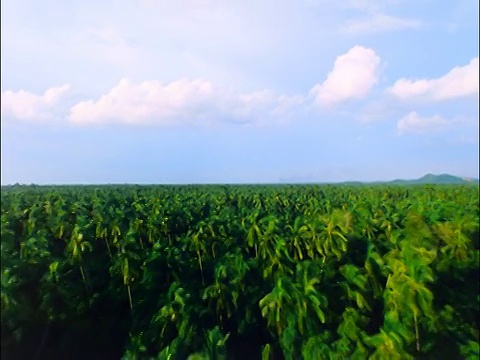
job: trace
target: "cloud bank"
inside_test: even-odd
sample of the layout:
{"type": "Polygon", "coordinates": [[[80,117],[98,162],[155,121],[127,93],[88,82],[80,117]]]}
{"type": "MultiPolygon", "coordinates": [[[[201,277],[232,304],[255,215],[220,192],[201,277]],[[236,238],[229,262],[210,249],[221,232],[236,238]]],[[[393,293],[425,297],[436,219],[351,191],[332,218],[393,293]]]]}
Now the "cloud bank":
{"type": "MultiPolygon", "coordinates": [[[[282,95],[270,90],[263,90],[241,93],[231,88],[220,87],[204,79],[182,79],[164,83],[154,80],[135,82],[127,78],[121,79],[117,84],[98,97],[76,103],[63,118],[76,125],[93,125],[112,124],[135,125],[175,125],[179,124],[208,125],[220,122],[247,123],[258,123],[279,122],[308,108],[312,104],[318,107],[328,109],[345,102],[366,98],[378,82],[381,63],[381,58],[371,49],[357,44],[345,53],[338,56],[324,82],[314,85],[307,95],[282,95]]],[[[384,91],[395,98],[406,101],[421,99],[440,101],[478,94],[479,62],[478,57],[471,60],[468,65],[455,67],[446,74],[436,79],[413,80],[402,78],[384,91]]],[[[60,109],[66,110],[63,101],[71,86],[66,84],[61,86],[50,88],[40,95],[22,90],[2,92],[1,115],[21,120],[40,122],[56,119],[60,109]]],[[[413,110],[397,122],[397,130],[399,134],[416,133],[425,133],[443,128],[450,123],[441,116],[423,117],[413,110]]],[[[365,122],[373,117],[385,118],[389,106],[376,101],[355,119],[365,122]]],[[[116,37],[109,31],[103,33],[108,41],[116,37]]]]}
{"type": "Polygon", "coordinates": [[[248,93],[238,93],[231,89],[222,88],[202,79],[183,79],[164,84],[158,81],[147,81],[136,83],[124,78],[117,85],[99,98],[80,102],[71,108],[69,119],[72,123],[85,125],[92,124],[118,123],[131,125],[143,124],[171,125],[176,123],[209,124],[220,119],[240,123],[269,121],[273,118],[278,120],[298,110],[309,101],[321,107],[330,107],[342,102],[366,97],[378,80],[380,59],[372,49],[356,45],[346,53],[337,57],[332,70],[322,84],[315,85],[310,91],[310,97],[299,95],[279,95],[269,90],[261,90],[248,93]]]}
{"type": "Polygon", "coordinates": [[[468,65],[456,67],[451,70],[446,74],[436,79],[426,79],[414,80],[402,78],[395,82],[393,86],[386,91],[388,93],[401,100],[408,100],[417,99],[433,101],[439,101],[448,100],[456,98],[474,95],[479,93],[479,58],[477,57],[470,61],[468,65]]]}
{"type": "Polygon", "coordinates": [[[441,131],[448,127],[449,123],[446,119],[438,115],[427,117],[420,116],[417,112],[413,111],[402,118],[397,122],[397,130],[400,135],[411,133],[412,134],[416,134],[431,133],[441,131]]]}
{"type": "Polygon", "coordinates": [[[265,90],[242,94],[236,93],[232,90],[216,87],[211,82],[199,79],[195,80],[183,79],[165,84],[158,81],[147,81],[136,84],[128,79],[122,79],[116,86],[96,100],[82,101],[71,108],[69,118],[72,123],[85,125],[92,124],[119,123],[130,125],[141,124],[172,125],[176,123],[208,124],[219,119],[236,122],[262,121],[261,117],[268,117],[275,113],[277,115],[285,114],[289,108],[298,103],[298,99],[294,97],[277,96],[273,92],[265,90]]]}
{"type": "Polygon", "coordinates": [[[17,119],[31,121],[41,121],[51,119],[55,108],[63,98],[66,93],[71,89],[69,83],[61,86],[51,88],[45,91],[43,95],[37,95],[27,91],[21,90],[15,92],[9,90],[2,92],[1,105],[1,115],[13,117],[17,119]]]}

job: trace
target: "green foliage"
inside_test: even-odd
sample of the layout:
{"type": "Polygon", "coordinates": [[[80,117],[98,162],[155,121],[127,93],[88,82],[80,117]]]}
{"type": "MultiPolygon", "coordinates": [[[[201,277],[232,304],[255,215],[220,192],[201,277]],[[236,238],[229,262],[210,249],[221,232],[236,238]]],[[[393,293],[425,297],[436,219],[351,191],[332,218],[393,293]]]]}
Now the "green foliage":
{"type": "Polygon", "coordinates": [[[25,187],[1,188],[1,349],[6,358],[86,358],[90,357],[136,359],[228,359],[233,357],[271,359],[398,359],[479,358],[479,188],[465,186],[369,187],[326,186],[127,186],[25,187]]]}

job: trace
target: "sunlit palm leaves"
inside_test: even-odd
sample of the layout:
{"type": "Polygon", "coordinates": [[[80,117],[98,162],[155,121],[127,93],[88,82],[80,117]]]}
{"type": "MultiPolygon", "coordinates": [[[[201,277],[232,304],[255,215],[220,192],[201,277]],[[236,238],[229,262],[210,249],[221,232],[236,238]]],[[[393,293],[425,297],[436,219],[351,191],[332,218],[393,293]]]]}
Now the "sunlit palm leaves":
{"type": "Polygon", "coordinates": [[[86,240],[83,235],[80,231],[80,229],[77,225],[74,229],[70,239],[67,243],[66,250],[72,262],[79,266],[83,282],[86,282],[86,278],[85,273],[83,259],[84,253],[93,249],[91,243],[86,240]]]}
{"type": "Polygon", "coordinates": [[[278,278],[272,291],[260,300],[259,304],[262,311],[262,315],[267,321],[268,326],[276,331],[279,336],[286,328],[290,316],[294,316],[290,320],[294,318],[296,322],[298,331],[303,335],[305,328],[305,324],[314,318],[320,323],[325,323],[325,315],[324,310],[327,306],[327,299],[318,291],[317,287],[320,282],[319,278],[314,275],[319,272],[319,267],[313,263],[309,261],[297,264],[294,282],[288,278],[278,278]]]}
{"type": "Polygon", "coordinates": [[[348,242],[347,236],[349,235],[352,230],[353,222],[352,216],[350,212],[343,210],[335,209],[331,212],[320,216],[319,227],[318,231],[320,231],[319,238],[321,249],[320,254],[326,258],[333,255],[339,260],[346,251],[348,242]]]}

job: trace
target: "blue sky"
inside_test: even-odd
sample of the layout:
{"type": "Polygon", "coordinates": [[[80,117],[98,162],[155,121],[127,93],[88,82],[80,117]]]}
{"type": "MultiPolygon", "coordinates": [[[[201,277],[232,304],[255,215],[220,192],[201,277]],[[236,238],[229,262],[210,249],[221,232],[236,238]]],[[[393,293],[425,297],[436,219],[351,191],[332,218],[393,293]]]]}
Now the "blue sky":
{"type": "Polygon", "coordinates": [[[390,0],[347,0],[338,2],[322,0],[281,1],[149,0],[114,1],[2,0],[1,59],[1,183],[71,184],[86,183],[241,183],[365,181],[420,177],[426,173],[447,173],[469,177],[479,177],[479,114],[478,1],[390,0]]]}

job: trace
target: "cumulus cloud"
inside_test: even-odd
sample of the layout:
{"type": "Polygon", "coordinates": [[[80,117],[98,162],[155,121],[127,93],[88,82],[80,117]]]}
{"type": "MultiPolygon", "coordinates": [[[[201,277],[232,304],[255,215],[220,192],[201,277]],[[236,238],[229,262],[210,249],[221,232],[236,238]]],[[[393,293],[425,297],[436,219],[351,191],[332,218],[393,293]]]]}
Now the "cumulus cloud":
{"type": "Polygon", "coordinates": [[[193,80],[183,79],[166,84],[156,81],[147,81],[136,84],[127,79],[122,79],[119,84],[103,95],[97,100],[82,101],[71,108],[69,118],[71,122],[78,124],[100,124],[107,123],[168,125],[183,122],[198,124],[207,124],[220,119],[229,121],[242,122],[257,121],[264,117],[268,117],[284,105],[286,101],[284,97],[279,97],[272,92],[266,90],[243,94],[238,94],[233,91],[217,87],[205,80],[193,80]]]}
{"type": "Polygon", "coordinates": [[[437,132],[443,130],[448,127],[449,123],[446,119],[438,115],[435,115],[431,117],[424,117],[420,116],[417,112],[413,111],[402,118],[397,122],[397,130],[400,135],[410,133],[417,134],[437,132]]]}
{"type": "Polygon", "coordinates": [[[10,116],[22,120],[36,121],[41,120],[46,120],[52,118],[55,107],[70,89],[69,83],[61,86],[51,88],[45,91],[42,95],[38,95],[22,90],[17,91],[17,92],[9,90],[2,92],[1,105],[1,110],[2,116],[10,116]]]}
{"type": "Polygon", "coordinates": [[[382,13],[372,13],[367,18],[355,20],[349,22],[341,28],[341,32],[350,35],[357,35],[361,34],[383,32],[419,28],[421,24],[420,20],[402,18],[389,15],[382,13]]]}
{"type": "Polygon", "coordinates": [[[442,77],[435,79],[426,79],[414,80],[402,78],[395,82],[395,84],[386,91],[400,100],[420,99],[425,100],[440,101],[473,95],[478,95],[479,91],[479,58],[477,57],[470,61],[469,65],[455,67],[442,77]]]}
{"type": "Polygon", "coordinates": [[[368,95],[378,80],[378,76],[380,63],[380,59],[372,49],[357,45],[352,48],[346,53],[337,57],[332,70],[328,75],[326,80],[321,84],[314,85],[309,94],[314,97],[316,104],[323,107],[328,107],[344,101],[363,98],[368,95]]]}
{"type": "Polygon", "coordinates": [[[97,100],[82,101],[71,108],[70,119],[73,123],[82,124],[90,124],[116,122],[129,124],[136,123],[160,122],[165,124],[175,119],[177,120],[189,117],[193,111],[198,114],[202,112],[202,106],[210,102],[214,96],[214,90],[212,84],[206,81],[199,80],[191,81],[184,79],[164,85],[157,81],[148,81],[138,84],[134,84],[128,79],[122,79],[117,86],[113,87],[109,92],[103,95],[97,100]]]}

